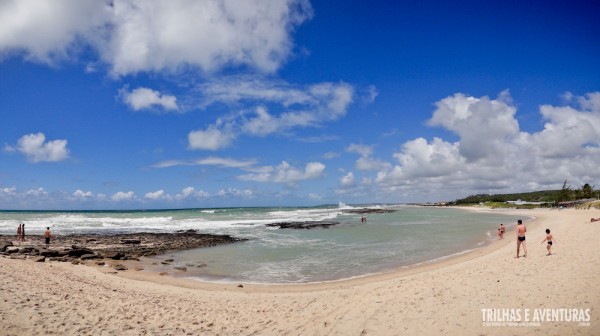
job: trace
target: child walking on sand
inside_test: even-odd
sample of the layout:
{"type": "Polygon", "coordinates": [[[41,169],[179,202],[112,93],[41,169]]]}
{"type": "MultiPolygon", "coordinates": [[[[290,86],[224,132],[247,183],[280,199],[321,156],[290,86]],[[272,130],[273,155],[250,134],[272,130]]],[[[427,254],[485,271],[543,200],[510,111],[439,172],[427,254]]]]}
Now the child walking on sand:
{"type": "Polygon", "coordinates": [[[552,255],[551,250],[553,243],[554,240],[552,235],[550,229],[546,229],[546,237],[541,243],[547,242],[547,246],[548,254],[546,255],[552,255]]]}

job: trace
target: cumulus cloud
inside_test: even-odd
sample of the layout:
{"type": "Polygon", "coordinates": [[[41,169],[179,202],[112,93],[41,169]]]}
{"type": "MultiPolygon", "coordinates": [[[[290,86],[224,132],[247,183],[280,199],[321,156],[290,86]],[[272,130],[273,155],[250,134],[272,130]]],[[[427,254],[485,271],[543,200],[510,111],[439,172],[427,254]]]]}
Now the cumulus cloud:
{"type": "Polygon", "coordinates": [[[254,197],[254,193],[251,189],[247,189],[227,188],[229,189],[222,189],[217,192],[217,196],[222,197],[234,197],[245,198],[249,199],[254,197]]]}
{"type": "Polygon", "coordinates": [[[470,161],[477,160],[484,157],[489,153],[502,150],[506,141],[512,139],[519,131],[518,123],[514,116],[516,112],[516,107],[512,106],[512,102],[508,91],[503,91],[495,101],[485,97],[480,98],[468,97],[460,93],[437,102],[432,118],[427,122],[431,126],[441,126],[456,133],[461,139],[459,148],[461,156],[470,161]]]}
{"type": "Polygon", "coordinates": [[[321,162],[311,162],[307,164],[303,170],[293,167],[287,161],[282,161],[277,167],[263,167],[262,171],[254,173],[238,176],[238,179],[246,181],[265,182],[285,183],[292,184],[300,181],[314,179],[321,177],[326,167],[321,162]]]}
{"type": "Polygon", "coordinates": [[[340,187],[344,188],[353,187],[355,184],[355,180],[354,175],[352,172],[348,172],[348,173],[340,178],[340,187]]]}
{"type": "Polygon", "coordinates": [[[165,110],[169,111],[173,110],[178,111],[177,99],[175,96],[163,94],[157,91],[147,88],[140,87],[132,91],[122,90],[121,93],[124,102],[131,108],[136,111],[156,107],[160,107],[165,110]]]}
{"type": "Polygon", "coordinates": [[[458,93],[437,102],[429,125],[443,127],[457,134],[460,140],[452,143],[437,137],[430,141],[420,138],[405,142],[393,156],[397,160],[393,166],[378,172],[375,181],[382,190],[399,195],[419,192],[425,195],[435,189],[439,194],[454,194],[457,189],[465,193],[478,192],[514,192],[543,189],[559,188],[565,179],[577,186],[600,179],[600,125],[600,92],[590,93],[580,97],[567,96],[572,105],[566,106],[541,105],[540,113],[545,122],[543,130],[531,133],[520,131],[515,115],[516,109],[508,92],[503,92],[497,99],[477,98],[458,93]]]}
{"type": "Polygon", "coordinates": [[[115,202],[130,201],[134,200],[135,198],[135,194],[133,191],[129,191],[127,192],[118,192],[114,194],[111,196],[111,200],[115,202]]]}
{"type": "Polygon", "coordinates": [[[346,149],[346,151],[352,153],[356,153],[360,155],[355,164],[356,169],[363,171],[372,171],[387,168],[389,164],[381,160],[376,159],[371,156],[374,150],[372,146],[370,146],[359,144],[350,144],[346,149]]]}
{"type": "Polygon", "coordinates": [[[192,198],[200,199],[202,198],[206,198],[211,197],[209,193],[202,190],[196,191],[194,187],[187,187],[183,189],[182,188],[181,192],[176,195],[175,194],[175,199],[179,201],[192,198]]]}
{"type": "Polygon", "coordinates": [[[81,48],[77,45],[81,40],[92,39],[96,32],[101,32],[106,24],[110,22],[110,10],[106,1],[84,0],[59,0],[50,2],[46,1],[26,0],[8,0],[0,2],[0,53],[8,54],[22,53],[27,59],[38,62],[51,63],[67,58],[72,52],[76,52],[81,48]]]}
{"type": "Polygon", "coordinates": [[[74,192],[73,192],[72,196],[76,198],[77,199],[82,200],[89,199],[93,197],[93,193],[90,191],[85,192],[79,189],[74,192]]]}
{"type": "Polygon", "coordinates": [[[18,141],[16,146],[5,146],[4,150],[8,152],[13,152],[17,151],[25,155],[29,161],[34,163],[45,162],[56,162],[64,160],[69,157],[69,150],[67,147],[67,140],[54,140],[46,142],[46,136],[42,133],[35,134],[28,134],[21,137],[18,141]]]}
{"type": "Polygon", "coordinates": [[[144,195],[145,200],[146,199],[153,200],[157,200],[162,199],[166,197],[165,191],[163,190],[159,190],[154,192],[149,192],[144,195]]]}
{"type": "Polygon", "coordinates": [[[205,72],[214,72],[225,66],[242,66],[268,73],[276,71],[287,58],[292,48],[290,33],[303,22],[312,17],[312,8],[307,0],[270,1],[250,0],[241,2],[228,0],[210,1],[176,0],[167,2],[156,0],[145,1],[125,0],[58,0],[50,2],[31,0],[10,0],[0,3],[0,52],[21,52],[29,59],[51,63],[88,46],[95,49],[101,61],[109,66],[112,73],[118,76],[145,71],[175,71],[183,67],[197,68],[205,72]]]}
{"type": "Polygon", "coordinates": [[[230,126],[220,127],[217,125],[211,125],[206,128],[207,129],[191,131],[188,135],[188,148],[192,150],[209,150],[214,151],[229,147],[236,137],[236,136],[231,130],[230,126]]]}

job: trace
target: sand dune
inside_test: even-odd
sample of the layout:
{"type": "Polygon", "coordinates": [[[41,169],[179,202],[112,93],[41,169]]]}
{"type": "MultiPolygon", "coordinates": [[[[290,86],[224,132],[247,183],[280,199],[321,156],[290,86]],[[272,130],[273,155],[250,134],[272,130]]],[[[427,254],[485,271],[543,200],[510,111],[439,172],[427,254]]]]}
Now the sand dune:
{"type": "Polygon", "coordinates": [[[600,218],[599,210],[509,210],[515,213],[538,218],[533,222],[528,222],[528,257],[515,259],[515,232],[507,232],[506,238],[480,250],[453,259],[385,274],[344,281],[302,285],[268,286],[225,284],[210,284],[161,276],[147,272],[128,271],[110,274],[111,269],[51,262],[37,263],[0,257],[0,335],[211,335],[215,334],[226,335],[421,335],[600,335],[600,238],[600,222],[589,223],[591,217],[600,218]],[[589,321],[551,321],[546,317],[541,321],[531,321],[535,313],[557,312],[561,309],[583,311],[590,315],[589,321]],[[520,321],[483,320],[488,309],[521,315],[520,321]],[[539,243],[544,239],[546,226],[551,229],[555,238],[554,255],[546,256],[546,245],[539,243]],[[524,323],[525,311],[531,314],[529,323],[524,323]]]}

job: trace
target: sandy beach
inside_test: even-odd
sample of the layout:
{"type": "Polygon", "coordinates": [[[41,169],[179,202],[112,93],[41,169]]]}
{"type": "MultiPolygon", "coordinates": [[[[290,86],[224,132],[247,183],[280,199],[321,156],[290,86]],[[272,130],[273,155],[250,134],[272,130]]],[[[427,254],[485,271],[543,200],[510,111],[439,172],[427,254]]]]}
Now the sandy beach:
{"type": "Polygon", "coordinates": [[[516,259],[515,232],[509,230],[504,239],[476,251],[450,259],[382,274],[348,280],[314,284],[270,286],[204,283],[141,271],[114,272],[110,267],[93,267],[55,262],[34,263],[30,260],[18,260],[0,257],[0,335],[7,335],[356,335],[600,335],[600,251],[598,247],[600,222],[590,222],[590,218],[600,218],[600,210],[495,210],[483,209],[478,211],[503,211],[537,219],[526,222],[528,257],[516,259]],[[547,256],[546,243],[541,244],[548,227],[554,236],[553,255],[547,256]]]}

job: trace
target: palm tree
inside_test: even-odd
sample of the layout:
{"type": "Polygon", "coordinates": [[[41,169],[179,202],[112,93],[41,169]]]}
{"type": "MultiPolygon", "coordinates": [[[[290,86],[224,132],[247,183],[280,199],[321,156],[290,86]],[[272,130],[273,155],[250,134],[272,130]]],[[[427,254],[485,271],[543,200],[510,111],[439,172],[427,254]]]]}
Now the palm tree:
{"type": "Polygon", "coordinates": [[[594,188],[587,183],[581,188],[583,198],[594,198],[595,195],[594,188]]]}

